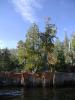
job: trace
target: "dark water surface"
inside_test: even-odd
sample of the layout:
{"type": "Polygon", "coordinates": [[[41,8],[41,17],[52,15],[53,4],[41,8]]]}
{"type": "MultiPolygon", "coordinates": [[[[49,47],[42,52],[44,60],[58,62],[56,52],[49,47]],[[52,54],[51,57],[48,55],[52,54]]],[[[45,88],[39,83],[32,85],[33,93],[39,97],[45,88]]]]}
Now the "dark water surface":
{"type": "Polygon", "coordinates": [[[51,88],[39,88],[31,89],[17,88],[0,88],[0,100],[75,100],[75,88],[61,88],[57,89],[51,88]]]}

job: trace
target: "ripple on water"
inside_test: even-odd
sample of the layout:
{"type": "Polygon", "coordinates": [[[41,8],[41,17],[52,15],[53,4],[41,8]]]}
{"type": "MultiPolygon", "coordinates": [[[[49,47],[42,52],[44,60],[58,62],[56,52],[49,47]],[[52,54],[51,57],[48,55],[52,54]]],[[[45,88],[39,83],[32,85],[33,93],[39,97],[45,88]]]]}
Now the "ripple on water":
{"type": "Polygon", "coordinates": [[[23,91],[19,90],[0,90],[0,96],[19,96],[23,95],[23,91]]]}

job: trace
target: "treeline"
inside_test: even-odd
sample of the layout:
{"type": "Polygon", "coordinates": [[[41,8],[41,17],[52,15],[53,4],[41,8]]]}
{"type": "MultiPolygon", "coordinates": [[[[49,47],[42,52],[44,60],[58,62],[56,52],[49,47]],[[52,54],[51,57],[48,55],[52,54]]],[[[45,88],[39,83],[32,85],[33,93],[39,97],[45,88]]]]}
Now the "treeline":
{"type": "Polygon", "coordinates": [[[19,63],[23,65],[24,70],[40,71],[44,71],[48,70],[53,71],[55,70],[60,71],[74,71],[75,54],[75,36],[73,35],[70,39],[70,41],[68,38],[66,32],[65,35],[64,40],[62,43],[58,38],[57,36],[56,38],[57,29],[56,25],[51,23],[49,19],[48,19],[45,24],[45,27],[44,32],[41,32],[39,29],[38,25],[34,23],[33,25],[32,23],[32,25],[27,32],[26,36],[26,40],[24,41],[22,41],[22,40],[18,42],[18,55],[19,63]]]}
{"type": "Polygon", "coordinates": [[[39,26],[37,24],[33,23],[27,32],[25,41],[20,40],[18,43],[17,48],[16,54],[14,54],[10,53],[10,50],[6,49],[0,50],[0,70],[3,71],[35,71],[33,72],[42,71],[63,71],[74,72],[75,68],[74,69],[75,63],[75,37],[74,33],[73,35],[69,40],[68,38],[66,33],[65,32],[65,37],[63,42],[61,42],[58,38],[57,36],[56,38],[57,29],[56,25],[51,23],[49,19],[48,19],[45,24],[45,28],[43,32],[42,33],[39,29],[39,26]]]}
{"type": "Polygon", "coordinates": [[[0,71],[19,71],[20,67],[17,55],[14,53],[12,52],[16,50],[15,49],[11,50],[9,50],[6,48],[4,49],[0,49],[0,71]]]}

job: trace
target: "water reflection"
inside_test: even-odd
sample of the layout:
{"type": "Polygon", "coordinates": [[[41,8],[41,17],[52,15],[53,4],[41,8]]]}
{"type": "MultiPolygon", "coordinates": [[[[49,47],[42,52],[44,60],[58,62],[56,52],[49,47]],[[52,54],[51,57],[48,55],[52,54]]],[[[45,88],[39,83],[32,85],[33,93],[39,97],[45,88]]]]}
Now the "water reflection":
{"type": "Polygon", "coordinates": [[[37,88],[33,89],[35,88],[31,89],[17,88],[4,88],[0,89],[0,99],[3,100],[75,100],[75,88],[63,88],[59,89],[49,88],[37,88]]]}

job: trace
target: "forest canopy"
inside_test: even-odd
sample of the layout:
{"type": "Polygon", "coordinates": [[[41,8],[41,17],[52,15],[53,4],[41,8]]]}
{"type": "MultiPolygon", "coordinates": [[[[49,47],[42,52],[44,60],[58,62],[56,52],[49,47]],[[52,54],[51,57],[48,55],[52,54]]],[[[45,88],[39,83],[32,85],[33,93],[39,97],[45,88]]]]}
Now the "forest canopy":
{"type": "Polygon", "coordinates": [[[67,34],[66,32],[65,35],[64,41],[61,42],[59,38],[58,40],[58,37],[56,37],[57,32],[57,28],[56,25],[51,23],[51,20],[48,19],[45,24],[45,28],[43,32],[42,33],[39,29],[39,26],[35,23],[32,24],[29,28],[26,34],[26,39],[25,41],[21,40],[18,42],[17,47],[16,49],[10,49],[4,48],[6,49],[0,49],[0,71],[13,71],[17,72],[26,71],[35,71],[33,72],[42,71],[70,71],[74,71],[75,61],[75,37],[74,33],[70,39],[68,39],[67,34]]]}

